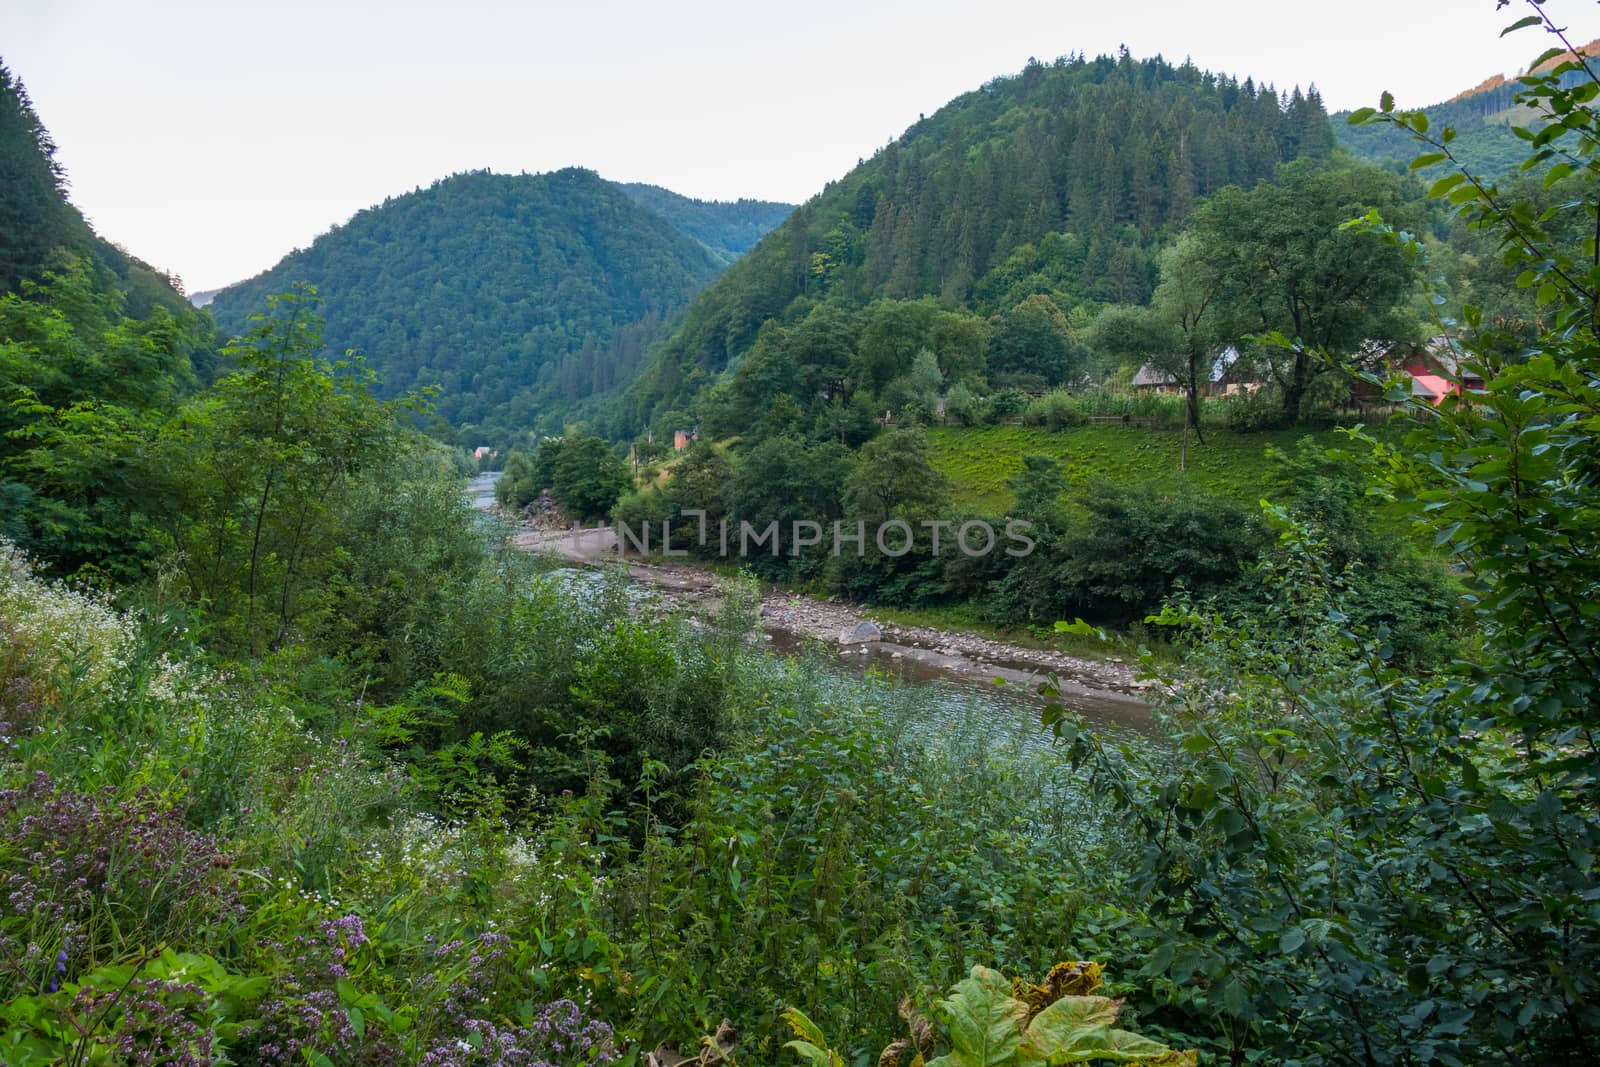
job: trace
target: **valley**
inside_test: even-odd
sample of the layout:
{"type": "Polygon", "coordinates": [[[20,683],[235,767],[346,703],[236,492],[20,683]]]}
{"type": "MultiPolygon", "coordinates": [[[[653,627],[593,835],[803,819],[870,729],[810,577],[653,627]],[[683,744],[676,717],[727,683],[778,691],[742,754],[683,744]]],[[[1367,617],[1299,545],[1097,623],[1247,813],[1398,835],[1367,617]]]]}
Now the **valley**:
{"type": "MultiPolygon", "coordinates": [[[[961,55],[931,49],[938,4],[895,22],[891,41],[868,9],[716,17],[685,9],[317,13],[145,20],[64,0],[63,15],[21,12],[0,100],[0,1064],[289,1067],[1090,1067],[1556,1065],[1600,1062],[1600,764],[1596,459],[1600,454],[1600,70],[1573,0],[1498,4],[1517,75],[1463,69],[1468,17],[1441,15],[1404,62],[1393,26],[1336,38],[1324,11],[1217,9],[1259,70],[1051,40],[1052,11],[961,13],[961,55]],[[320,231],[243,282],[197,292],[109,239],[159,210],[119,198],[154,166],[192,197],[153,232],[177,247],[245,248],[253,220],[214,213],[248,194],[287,233],[320,231]],[[1471,89],[1422,110],[1317,89],[1378,65],[1471,89]],[[1018,23],[1063,54],[982,76],[958,74],[1018,23]],[[1303,84],[1274,84],[1288,18],[1329,36],[1303,84]],[[900,119],[859,154],[851,121],[881,99],[900,119]],[[134,85],[97,34],[104,25],[149,66],[134,85]],[[780,179],[837,156],[837,173],[794,195],[780,179]],[[85,120],[83,94],[119,111],[117,129],[85,120]],[[963,82],[910,103],[930,70],[963,82]]],[[[1127,12],[1074,11],[1084,42],[1102,19],[1156,39],[1127,12]]]]}

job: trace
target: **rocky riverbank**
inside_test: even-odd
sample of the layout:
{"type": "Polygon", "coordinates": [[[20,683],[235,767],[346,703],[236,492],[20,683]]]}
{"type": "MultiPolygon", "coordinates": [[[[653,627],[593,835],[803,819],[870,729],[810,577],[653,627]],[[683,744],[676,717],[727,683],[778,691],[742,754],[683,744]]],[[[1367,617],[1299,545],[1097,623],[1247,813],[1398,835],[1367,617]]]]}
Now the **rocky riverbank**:
{"type": "Polygon", "coordinates": [[[876,642],[911,651],[932,653],[938,659],[927,662],[950,661],[950,669],[964,669],[960,661],[969,661],[977,673],[999,673],[1003,677],[1054,675],[1064,682],[1092,690],[1134,695],[1147,691],[1149,683],[1140,679],[1138,670],[1117,658],[1098,660],[1013,644],[965,631],[901,625],[875,618],[870,611],[834,600],[812,598],[776,590],[762,597],[763,623],[798,632],[848,648],[872,642],[873,638],[850,638],[866,625],[878,631],[876,642]]]}
{"type": "MultiPolygon", "coordinates": [[[[1008,643],[971,632],[899,625],[874,617],[870,611],[838,600],[810,597],[771,587],[762,594],[760,612],[763,627],[840,647],[842,653],[914,660],[935,671],[968,678],[997,677],[1017,686],[1031,686],[1051,675],[1059,680],[1064,690],[1082,696],[1136,700],[1151,687],[1135,667],[1117,658],[1093,659],[1008,643]]],[[[632,578],[687,606],[712,611],[721,594],[721,579],[711,570],[689,563],[675,563],[618,556],[615,532],[608,528],[576,530],[541,525],[538,529],[523,522],[511,542],[525,551],[549,553],[574,563],[625,562],[632,578]]]]}

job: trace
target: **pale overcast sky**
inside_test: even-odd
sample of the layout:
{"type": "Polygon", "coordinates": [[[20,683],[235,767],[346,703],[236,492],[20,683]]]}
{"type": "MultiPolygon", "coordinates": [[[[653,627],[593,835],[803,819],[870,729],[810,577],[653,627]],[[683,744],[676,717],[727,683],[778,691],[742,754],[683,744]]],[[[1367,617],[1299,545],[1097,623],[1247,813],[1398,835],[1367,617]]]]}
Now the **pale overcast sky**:
{"type": "MultiPolygon", "coordinates": [[[[1533,30],[1498,41],[1498,30],[1521,11],[1496,12],[1494,0],[1157,0],[1104,3],[1084,0],[810,0],[804,3],[608,0],[580,3],[408,0],[286,0],[265,4],[218,0],[0,0],[0,57],[26,84],[67,168],[73,200],[108,238],[183,278],[191,290],[217,287],[254,274],[363,207],[459,170],[540,171],[581,164],[611,179],[648,181],[700,198],[804,200],[949,99],[1036,58],[1128,48],[1286,87],[1316,83],[1331,109],[1369,105],[1387,88],[1405,105],[1431,104],[1498,72],[1515,73],[1546,46],[1533,30]]],[[[1581,42],[1600,36],[1600,7],[1592,0],[1550,0],[1548,7],[1581,42]]]]}

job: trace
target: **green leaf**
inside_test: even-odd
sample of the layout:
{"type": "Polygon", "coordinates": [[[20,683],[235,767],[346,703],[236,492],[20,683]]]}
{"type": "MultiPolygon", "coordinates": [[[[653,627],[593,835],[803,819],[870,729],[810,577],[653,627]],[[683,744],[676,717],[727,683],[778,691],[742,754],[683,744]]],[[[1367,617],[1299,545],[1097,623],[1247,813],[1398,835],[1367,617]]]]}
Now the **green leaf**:
{"type": "Polygon", "coordinates": [[[819,1027],[797,1008],[791,1008],[781,1013],[780,1017],[788,1024],[796,1037],[802,1040],[819,1046],[826,1045],[826,1040],[819,1027]]]}
{"type": "Polygon", "coordinates": [[[1232,1015],[1239,1017],[1244,1016],[1249,1008],[1249,998],[1242,984],[1234,979],[1230,979],[1223,988],[1221,997],[1224,1008],[1232,1015]]]}
{"type": "Polygon", "coordinates": [[[1020,1051],[1022,1056],[1051,1062],[1055,1051],[1070,1046],[1077,1031],[1087,1028],[1108,1026],[1116,1021],[1122,1005],[1121,1000],[1097,996],[1063,996],[1043,1009],[1029,1024],[1020,1051]]]}
{"type": "Polygon", "coordinates": [[[819,1047],[811,1043],[800,1040],[790,1040],[784,1047],[795,1051],[804,1061],[817,1067],[843,1067],[842,1059],[837,1052],[819,1047]]]}
{"type": "Polygon", "coordinates": [[[1097,1061],[1144,1064],[1148,1067],[1192,1067],[1199,1061],[1196,1051],[1180,1052],[1149,1038],[1131,1032],[1100,1025],[1076,1031],[1066,1045],[1053,1050],[1046,1061],[1049,1067],[1097,1061]]]}
{"type": "Polygon", "coordinates": [[[1540,25],[1542,21],[1540,17],[1536,15],[1529,15],[1520,19],[1503,29],[1500,35],[1502,38],[1512,33],[1530,26],[1540,25]]]}
{"type": "Polygon", "coordinates": [[[1442,152],[1432,152],[1417,156],[1409,165],[1409,170],[1418,170],[1444,161],[1449,158],[1447,154],[1442,152]]]}
{"type": "Polygon", "coordinates": [[[1058,633],[1092,637],[1103,642],[1107,640],[1105,631],[1086,622],[1081,617],[1070,623],[1058,620],[1054,624],[1054,630],[1058,633]]]}
{"type": "Polygon", "coordinates": [[[930,1062],[927,1067],[993,1067],[1011,1060],[1021,1043],[1023,1023],[1029,1013],[1027,1004],[1011,996],[1011,984],[997,972],[981,966],[974,966],[970,977],[958,983],[952,995],[939,1003],[948,1023],[952,1048],[949,1053],[930,1062]]]}
{"type": "Polygon", "coordinates": [[[789,1025],[797,1039],[786,1043],[785,1047],[793,1050],[804,1060],[815,1067],[844,1067],[841,1055],[829,1047],[819,1027],[797,1008],[790,1008],[781,1014],[781,1018],[789,1025]]]}

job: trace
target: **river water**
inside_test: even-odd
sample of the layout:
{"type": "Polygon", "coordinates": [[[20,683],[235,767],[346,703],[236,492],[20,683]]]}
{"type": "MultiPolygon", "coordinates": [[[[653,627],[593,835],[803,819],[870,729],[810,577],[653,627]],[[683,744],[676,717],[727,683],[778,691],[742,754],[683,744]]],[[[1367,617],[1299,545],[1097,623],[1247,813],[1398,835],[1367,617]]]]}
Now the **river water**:
{"type": "MultiPolygon", "coordinates": [[[[984,676],[947,671],[913,658],[895,657],[890,649],[844,650],[786,629],[771,627],[766,630],[768,648],[775,659],[798,658],[824,664],[841,677],[885,682],[884,694],[894,701],[914,704],[917,718],[940,732],[968,733],[975,727],[997,739],[1007,737],[1026,747],[1046,747],[1049,741],[1038,720],[1045,702],[1026,681],[1015,676],[1003,687],[984,676]]],[[[1144,733],[1150,730],[1149,711],[1141,701],[1121,694],[1090,691],[1066,691],[1058,699],[1094,725],[1115,733],[1144,733]]],[[[494,474],[474,476],[469,482],[468,495],[473,506],[487,514],[494,502],[494,474]]],[[[584,572],[578,567],[564,569],[578,587],[584,584],[584,572]]]]}

